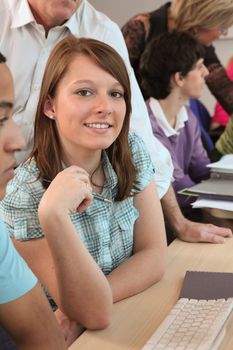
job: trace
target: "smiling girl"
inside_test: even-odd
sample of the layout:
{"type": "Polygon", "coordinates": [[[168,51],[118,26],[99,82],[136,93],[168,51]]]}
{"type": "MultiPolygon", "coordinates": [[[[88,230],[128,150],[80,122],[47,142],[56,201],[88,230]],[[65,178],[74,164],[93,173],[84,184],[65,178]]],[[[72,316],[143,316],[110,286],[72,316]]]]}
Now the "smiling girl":
{"type": "Polygon", "coordinates": [[[163,218],[154,180],[154,167],[142,141],[134,134],[129,134],[129,126],[131,107],[131,97],[129,79],[124,63],[118,54],[106,44],[90,39],[78,39],[71,35],[62,40],[53,50],[47,64],[42,84],[35,122],[35,138],[34,147],[29,160],[19,167],[15,178],[10,184],[6,198],[2,204],[1,209],[17,248],[52,296],[59,308],[66,311],[67,317],[88,328],[96,329],[105,327],[109,321],[103,314],[102,309],[109,310],[110,304],[140,292],[160,280],[164,272],[166,256],[166,243],[163,218]],[[55,236],[57,244],[57,252],[62,252],[69,255],[70,272],[73,276],[73,283],[69,288],[77,290],[77,299],[61,298],[61,285],[65,282],[55,277],[56,263],[62,256],[54,252],[51,259],[50,244],[55,236]],[[60,240],[61,235],[66,235],[66,246],[60,240]]]}

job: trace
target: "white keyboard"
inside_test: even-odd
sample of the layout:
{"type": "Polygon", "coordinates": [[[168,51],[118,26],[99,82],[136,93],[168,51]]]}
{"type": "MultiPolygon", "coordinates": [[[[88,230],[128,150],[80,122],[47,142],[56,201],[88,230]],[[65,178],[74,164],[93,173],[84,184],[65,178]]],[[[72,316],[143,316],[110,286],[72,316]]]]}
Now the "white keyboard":
{"type": "Polygon", "coordinates": [[[223,332],[225,324],[233,308],[233,298],[228,299],[208,300],[199,300],[180,298],[168,315],[154,333],[141,350],[159,350],[163,349],[168,350],[210,350],[217,349],[224,334],[223,332]]]}

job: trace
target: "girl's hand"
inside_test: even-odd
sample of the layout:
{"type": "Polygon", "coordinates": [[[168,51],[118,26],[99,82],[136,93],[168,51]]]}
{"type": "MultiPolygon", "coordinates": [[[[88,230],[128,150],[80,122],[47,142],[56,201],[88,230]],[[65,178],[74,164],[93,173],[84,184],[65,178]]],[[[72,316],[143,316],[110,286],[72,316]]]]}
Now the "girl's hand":
{"type": "Polygon", "coordinates": [[[93,198],[92,193],[92,188],[90,184],[89,175],[85,170],[76,166],[71,166],[60,172],[54,179],[42,197],[39,207],[39,213],[43,212],[48,213],[65,213],[70,214],[76,211],[82,212],[89,206],[93,198]]]}

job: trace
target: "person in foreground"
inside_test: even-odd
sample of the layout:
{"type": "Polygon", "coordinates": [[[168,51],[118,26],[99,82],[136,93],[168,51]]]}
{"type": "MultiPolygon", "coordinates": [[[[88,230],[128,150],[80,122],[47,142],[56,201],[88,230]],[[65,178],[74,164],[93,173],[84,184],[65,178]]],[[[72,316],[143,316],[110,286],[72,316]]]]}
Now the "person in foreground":
{"type": "MultiPolygon", "coordinates": [[[[0,219],[0,325],[6,329],[15,341],[19,349],[29,350],[30,349],[40,350],[51,349],[58,350],[66,349],[64,338],[45,296],[34,275],[13,246],[4,223],[0,219]]],[[[14,166],[16,161],[14,155],[15,151],[22,149],[25,145],[24,139],[12,118],[12,110],[14,102],[13,81],[9,70],[5,62],[6,60],[0,52],[0,156],[1,160],[0,167],[0,201],[4,198],[8,181],[14,176],[14,166]]],[[[6,334],[0,328],[0,342],[1,348],[5,349],[6,334]]]]}
{"type": "Polygon", "coordinates": [[[209,170],[206,166],[210,161],[204,148],[201,139],[200,127],[196,118],[187,104],[191,98],[200,98],[208,71],[203,62],[204,50],[202,45],[191,34],[184,32],[163,33],[159,38],[155,39],[150,43],[145,51],[141,60],[141,71],[143,78],[142,83],[144,90],[150,98],[147,102],[148,110],[154,135],[160,140],[169,151],[173,161],[174,171],[173,175],[174,179],[173,185],[177,198],[179,204],[185,216],[191,217],[198,212],[191,208],[190,204],[196,199],[194,197],[186,196],[179,194],[180,190],[191,187],[197,183],[209,177],[209,170]]]}
{"type": "Polygon", "coordinates": [[[17,169],[16,176],[9,186],[7,195],[1,206],[1,213],[8,226],[17,248],[41,282],[48,290],[57,305],[69,319],[88,329],[97,329],[105,327],[109,323],[108,312],[112,303],[140,292],[160,280],[164,272],[167,252],[165,231],[163,217],[154,179],[154,166],[143,142],[135,133],[129,134],[129,119],[131,108],[131,96],[129,79],[123,60],[110,46],[93,39],[78,39],[73,36],[68,36],[58,43],[52,52],[45,69],[36,116],[35,125],[34,145],[30,158],[17,169]],[[63,279],[56,278],[55,272],[61,257],[60,252],[68,255],[73,282],[69,290],[76,289],[76,298],[72,303],[68,295],[62,295],[63,279]],[[66,239],[65,245],[61,238],[65,235],[66,239]],[[50,249],[55,242],[57,249],[50,249]]]}
{"type": "Polygon", "coordinates": [[[32,146],[35,115],[44,68],[51,50],[61,39],[70,34],[85,37],[89,37],[100,40],[113,47],[123,58],[130,76],[132,96],[132,113],[130,128],[143,138],[150,153],[155,166],[155,179],[164,214],[172,229],[175,236],[186,241],[204,241],[217,243],[222,242],[221,236],[225,234],[224,230],[216,226],[193,222],[184,218],[178,204],[171,184],[173,168],[171,158],[167,150],[153,135],[146,107],[132,68],[130,64],[127,49],[121,32],[118,26],[105,15],[97,10],[86,0],[68,0],[64,1],[58,0],[1,0],[0,5],[0,21],[3,29],[0,33],[0,47],[9,59],[9,63],[16,86],[16,101],[13,112],[13,118],[21,128],[27,142],[27,146],[24,152],[17,152],[18,162],[22,161],[32,146]]]}
{"type": "Polygon", "coordinates": [[[111,46],[120,54],[124,61],[129,75],[131,86],[131,98],[132,110],[129,127],[143,139],[151,154],[152,160],[156,165],[155,176],[159,197],[163,196],[169,187],[172,177],[172,163],[168,151],[153,136],[146,107],[132,68],[129,61],[128,52],[119,26],[102,13],[98,11],[86,0],[0,0],[0,21],[2,28],[0,32],[0,49],[8,59],[10,68],[14,79],[16,92],[16,99],[13,111],[13,118],[20,127],[27,144],[24,151],[18,152],[16,156],[18,164],[28,156],[32,148],[34,133],[35,116],[44,69],[48,58],[54,46],[62,39],[70,34],[80,37],[86,37],[99,40],[111,46]]]}

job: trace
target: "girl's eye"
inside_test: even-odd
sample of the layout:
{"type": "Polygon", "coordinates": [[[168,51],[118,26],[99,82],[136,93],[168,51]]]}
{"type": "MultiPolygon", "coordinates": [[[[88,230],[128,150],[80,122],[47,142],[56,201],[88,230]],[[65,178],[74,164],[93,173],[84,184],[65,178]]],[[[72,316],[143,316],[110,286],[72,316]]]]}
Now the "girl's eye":
{"type": "Polygon", "coordinates": [[[112,93],[111,91],[111,96],[115,98],[122,98],[124,95],[124,93],[119,91],[113,91],[112,93]]]}
{"type": "Polygon", "coordinates": [[[81,96],[85,96],[83,97],[87,96],[91,96],[92,95],[91,91],[84,89],[77,91],[76,93],[81,96]]]}

